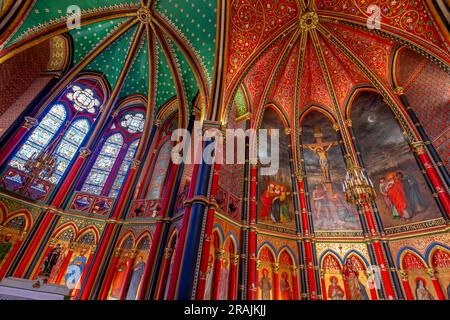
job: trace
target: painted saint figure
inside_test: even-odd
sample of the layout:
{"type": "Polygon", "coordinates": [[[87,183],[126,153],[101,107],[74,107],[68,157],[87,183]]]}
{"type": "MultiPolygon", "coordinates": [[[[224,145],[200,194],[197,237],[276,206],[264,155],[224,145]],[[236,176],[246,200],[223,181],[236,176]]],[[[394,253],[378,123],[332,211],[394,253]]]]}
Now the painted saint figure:
{"type": "Polygon", "coordinates": [[[120,261],[116,269],[112,282],[110,294],[111,299],[117,300],[121,298],[120,297],[124,284],[126,276],[126,272],[129,261],[128,260],[128,254],[125,254],[120,261]]]}
{"type": "Polygon", "coordinates": [[[288,274],[285,272],[283,272],[281,276],[280,285],[281,299],[284,300],[292,300],[292,290],[289,283],[288,274]]]}
{"type": "Polygon", "coordinates": [[[342,271],[344,278],[348,285],[349,290],[350,300],[369,300],[366,290],[364,286],[360,281],[358,277],[359,273],[353,263],[351,259],[348,259],[342,271]]]}
{"type": "Polygon", "coordinates": [[[129,287],[126,296],[126,300],[136,300],[137,295],[142,277],[145,270],[146,263],[144,261],[143,256],[139,255],[137,259],[137,263],[133,266],[132,274],[129,287]]]}
{"type": "Polygon", "coordinates": [[[269,274],[267,269],[263,269],[262,276],[259,282],[259,287],[261,291],[261,296],[262,300],[269,300],[271,299],[272,281],[270,277],[269,279],[269,274]]]}
{"type": "Polygon", "coordinates": [[[62,248],[60,244],[56,244],[55,248],[52,249],[45,259],[42,267],[42,271],[41,275],[43,276],[45,280],[44,281],[46,282],[50,276],[54,267],[56,264],[61,254],[62,248]]]}
{"type": "Polygon", "coordinates": [[[328,295],[329,299],[334,300],[343,300],[344,298],[344,290],[339,286],[337,277],[333,276],[331,277],[330,278],[330,284],[328,288],[328,295]]]}
{"type": "Polygon", "coordinates": [[[0,245],[0,265],[3,261],[3,260],[12,248],[11,237],[12,239],[12,234],[6,234],[1,244],[0,245]]]}
{"type": "Polygon", "coordinates": [[[391,215],[394,219],[398,219],[399,215],[395,207],[391,201],[388,194],[389,188],[388,181],[384,178],[380,178],[379,183],[379,190],[381,194],[383,197],[385,204],[391,215]]]}
{"type": "Polygon", "coordinates": [[[84,247],[80,252],[79,256],[76,257],[71,263],[68,267],[66,272],[65,279],[66,285],[71,288],[78,288],[79,282],[83,273],[85,267],[87,262],[87,258],[85,256],[87,251],[84,247]]]}
{"type": "Polygon", "coordinates": [[[394,173],[392,173],[387,176],[388,181],[387,185],[388,191],[387,193],[390,200],[395,207],[397,212],[399,216],[398,217],[394,216],[394,219],[402,218],[409,219],[411,218],[410,214],[407,209],[407,202],[405,194],[404,186],[402,180],[394,173]]]}
{"type": "Polygon", "coordinates": [[[262,220],[267,220],[269,219],[269,215],[272,211],[272,205],[273,199],[275,196],[275,185],[271,183],[263,193],[261,197],[262,206],[261,209],[259,217],[262,220]]]}
{"type": "Polygon", "coordinates": [[[416,281],[416,289],[415,291],[417,300],[434,300],[433,296],[431,294],[426,287],[425,284],[424,280],[420,279],[416,281]]]}
{"type": "Polygon", "coordinates": [[[205,300],[209,300],[211,299],[212,285],[213,281],[214,265],[214,259],[212,255],[210,255],[208,259],[208,266],[206,274],[205,296],[205,300]]]}
{"type": "Polygon", "coordinates": [[[55,283],[58,276],[62,270],[61,269],[64,263],[66,257],[65,250],[64,246],[61,246],[60,255],[50,274],[48,282],[53,283],[55,283]]]}
{"type": "Polygon", "coordinates": [[[396,173],[397,178],[403,182],[404,189],[406,194],[406,199],[407,197],[409,211],[412,213],[420,212],[425,210],[424,205],[425,207],[425,201],[421,194],[417,180],[410,175],[406,174],[400,171],[396,173]]]}
{"type": "Polygon", "coordinates": [[[219,286],[219,292],[218,300],[225,300],[227,299],[228,285],[229,275],[228,264],[228,260],[224,259],[222,263],[222,266],[220,271],[219,286]]]}

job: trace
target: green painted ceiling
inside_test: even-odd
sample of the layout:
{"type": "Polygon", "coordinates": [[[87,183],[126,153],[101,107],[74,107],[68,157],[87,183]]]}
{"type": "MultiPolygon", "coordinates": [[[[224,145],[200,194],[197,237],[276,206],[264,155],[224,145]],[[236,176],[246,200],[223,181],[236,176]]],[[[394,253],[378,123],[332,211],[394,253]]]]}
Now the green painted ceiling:
{"type": "Polygon", "coordinates": [[[124,64],[125,58],[126,60],[127,53],[130,48],[138,26],[134,26],[132,29],[127,32],[121,37],[114,42],[105,50],[88,65],[84,70],[102,71],[106,76],[108,81],[113,89],[124,64]]]}
{"type": "Polygon", "coordinates": [[[67,13],[67,8],[72,5],[76,5],[81,9],[83,14],[86,13],[104,10],[108,8],[119,7],[128,7],[131,5],[138,6],[141,0],[80,0],[76,1],[70,0],[38,0],[33,6],[28,16],[10,41],[12,43],[25,38],[29,35],[65,20],[67,13]]]}
{"type": "MultiPolygon", "coordinates": [[[[37,0],[25,20],[8,42],[6,50],[13,44],[20,45],[35,34],[43,32],[48,28],[63,21],[66,16],[67,7],[74,4],[78,5],[82,11],[82,15],[105,12],[103,21],[87,24],[78,29],[67,31],[73,39],[73,59],[72,67],[76,65],[91,52],[104,40],[114,35],[118,28],[134,20],[129,17],[109,19],[107,10],[125,8],[135,8],[137,12],[141,0],[79,0],[75,2],[71,0],[37,0]]],[[[171,28],[197,61],[207,85],[210,85],[213,72],[216,30],[216,1],[208,0],[156,0],[154,4],[155,15],[166,21],[167,25],[171,28]]],[[[137,25],[116,40],[90,63],[85,69],[104,73],[112,88],[115,85],[137,30],[137,25]]],[[[149,61],[147,36],[145,32],[139,48],[128,71],[127,77],[120,92],[119,99],[134,94],[148,95],[149,85],[149,61]]],[[[155,57],[150,61],[156,81],[154,113],[176,94],[173,76],[161,46],[154,35],[154,47],[155,57]]],[[[197,80],[182,50],[163,32],[162,36],[168,44],[169,53],[176,63],[177,72],[181,75],[183,89],[185,93],[189,113],[192,109],[192,102],[199,90],[197,80]]]]}

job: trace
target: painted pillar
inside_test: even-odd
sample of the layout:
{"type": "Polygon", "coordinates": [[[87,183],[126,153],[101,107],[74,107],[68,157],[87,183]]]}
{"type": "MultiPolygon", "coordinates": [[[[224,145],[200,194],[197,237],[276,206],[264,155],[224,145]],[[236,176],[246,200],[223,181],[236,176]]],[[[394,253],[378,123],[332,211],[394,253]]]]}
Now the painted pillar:
{"type": "Polygon", "coordinates": [[[258,278],[256,276],[256,267],[257,234],[256,225],[257,207],[256,203],[257,187],[257,166],[252,164],[250,171],[250,190],[249,223],[249,229],[248,252],[248,285],[247,300],[257,300],[256,291],[258,278]]]}
{"type": "Polygon", "coordinates": [[[237,291],[238,275],[239,255],[235,255],[231,258],[230,269],[230,277],[228,295],[228,300],[237,300],[237,291]]]}
{"type": "Polygon", "coordinates": [[[431,268],[430,268],[426,270],[431,279],[436,292],[437,296],[439,300],[446,300],[445,296],[440,285],[439,281],[435,276],[435,270],[431,268]]]}
{"type": "MultiPolygon", "coordinates": [[[[181,267],[181,262],[187,234],[191,213],[192,208],[191,204],[186,204],[188,205],[184,213],[182,226],[179,235],[175,252],[174,261],[172,269],[172,275],[170,279],[168,279],[168,285],[167,300],[173,300],[175,296],[176,292],[176,288],[178,281],[178,277],[179,271],[181,267]]],[[[195,164],[193,170],[192,178],[190,186],[188,192],[188,199],[192,199],[194,197],[198,178],[199,166],[198,164],[195,164]]]]}
{"type": "MultiPolygon", "coordinates": [[[[200,273],[199,280],[197,285],[196,298],[200,300],[205,298],[204,297],[206,285],[206,277],[212,237],[212,233],[214,222],[214,217],[216,205],[210,205],[208,210],[206,224],[204,234],[204,238],[202,250],[202,256],[200,264],[200,273]]],[[[220,164],[215,164],[213,174],[211,185],[210,196],[210,201],[215,202],[216,200],[215,198],[217,194],[218,184],[219,178],[220,164]]]]}
{"type": "Polygon", "coordinates": [[[30,117],[26,117],[24,122],[3,147],[0,152],[0,165],[4,165],[5,162],[25,136],[30,130],[31,128],[35,127],[38,123],[37,119],[30,117]]]}
{"type": "Polygon", "coordinates": [[[26,238],[27,234],[26,232],[22,232],[20,238],[16,242],[8,254],[8,255],[0,270],[0,280],[3,279],[9,269],[12,262],[16,256],[23,243],[24,239],[26,238]]]}
{"type": "Polygon", "coordinates": [[[308,206],[306,197],[305,178],[303,170],[302,172],[297,174],[298,187],[299,193],[300,204],[301,212],[300,212],[303,229],[303,234],[305,238],[303,243],[305,251],[305,264],[307,278],[308,288],[307,292],[311,300],[317,300],[317,285],[315,280],[314,267],[311,238],[310,235],[311,226],[309,222],[309,217],[308,206]]]}
{"type": "Polygon", "coordinates": [[[450,180],[448,171],[441,158],[422,125],[414,110],[410,104],[409,100],[406,95],[403,87],[395,87],[395,92],[399,97],[403,104],[409,116],[421,138],[434,161],[443,178],[444,182],[448,187],[450,184],[450,180]]]}
{"type": "Polygon", "coordinates": [[[320,269],[320,278],[322,290],[322,299],[324,300],[328,300],[327,293],[326,285],[325,280],[325,276],[326,270],[322,269],[320,269]]]}
{"type": "Polygon", "coordinates": [[[111,261],[106,277],[103,284],[102,290],[100,293],[99,299],[102,300],[106,300],[110,289],[111,285],[117,266],[121,252],[121,250],[117,249],[113,258],[111,261]]]}
{"type": "Polygon", "coordinates": [[[385,259],[383,250],[381,244],[379,240],[374,239],[372,243],[377,261],[380,268],[382,280],[385,290],[386,295],[388,300],[392,300],[395,299],[395,294],[394,292],[392,283],[389,272],[387,269],[387,264],[385,259]]]}
{"type": "Polygon", "coordinates": [[[291,271],[293,287],[293,300],[299,300],[299,292],[298,279],[297,275],[298,269],[295,265],[291,267],[291,271]]]}
{"type": "Polygon", "coordinates": [[[437,196],[441,203],[443,208],[444,208],[447,219],[450,219],[450,202],[448,194],[445,187],[442,182],[429,156],[426,151],[424,142],[417,142],[412,144],[413,147],[418,156],[419,159],[424,167],[431,182],[436,191],[437,196]]]}
{"type": "Polygon", "coordinates": [[[311,300],[317,300],[317,290],[315,278],[314,266],[313,259],[312,246],[311,239],[309,238],[305,238],[304,242],[305,248],[306,260],[307,266],[306,264],[307,275],[309,287],[309,295],[311,300]]]}
{"type": "Polygon", "coordinates": [[[156,294],[156,300],[162,300],[164,297],[165,290],[167,285],[168,285],[168,277],[173,250],[172,248],[165,248],[164,253],[163,263],[162,264],[160,278],[157,289],[156,294]]]}
{"type": "Polygon", "coordinates": [[[280,267],[278,263],[274,263],[273,266],[273,273],[274,291],[274,300],[280,300],[280,288],[279,273],[279,269],[280,267]]]}
{"type": "Polygon", "coordinates": [[[406,300],[414,300],[414,297],[412,293],[410,285],[408,279],[408,273],[407,271],[399,270],[399,272],[401,276],[403,286],[406,298],[406,300]]]}
{"type": "Polygon", "coordinates": [[[217,251],[216,254],[215,260],[214,275],[213,284],[212,289],[213,287],[212,294],[212,300],[218,300],[219,298],[219,293],[220,279],[222,266],[222,262],[224,258],[225,252],[222,248],[221,250],[217,251]]]}

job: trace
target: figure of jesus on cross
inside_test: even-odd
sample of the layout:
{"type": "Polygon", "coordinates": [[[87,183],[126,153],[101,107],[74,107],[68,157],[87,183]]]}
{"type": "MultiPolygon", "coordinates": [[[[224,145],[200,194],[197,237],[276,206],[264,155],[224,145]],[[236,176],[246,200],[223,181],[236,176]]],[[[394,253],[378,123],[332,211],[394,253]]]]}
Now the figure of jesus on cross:
{"type": "Polygon", "coordinates": [[[319,157],[319,161],[322,173],[322,180],[324,184],[331,184],[331,179],[327,154],[330,149],[338,144],[336,141],[330,142],[323,142],[323,134],[320,127],[316,125],[315,132],[314,136],[316,140],[316,144],[305,144],[303,147],[312,151],[319,157]]]}

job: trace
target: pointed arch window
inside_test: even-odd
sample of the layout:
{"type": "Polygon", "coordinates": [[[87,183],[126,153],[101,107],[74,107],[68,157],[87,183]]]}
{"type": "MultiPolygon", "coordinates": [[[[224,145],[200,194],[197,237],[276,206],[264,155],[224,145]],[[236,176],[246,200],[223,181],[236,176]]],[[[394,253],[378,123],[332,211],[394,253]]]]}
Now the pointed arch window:
{"type": "Polygon", "coordinates": [[[109,197],[113,197],[113,198],[117,197],[122,186],[125,180],[127,174],[130,168],[138,147],[139,145],[139,139],[137,139],[130,145],[116,177],[113,184],[111,191],[109,193],[109,197]]]}
{"type": "Polygon", "coordinates": [[[107,181],[110,174],[116,162],[124,143],[124,139],[121,133],[115,133],[108,138],[104,144],[82,188],[82,191],[88,193],[98,195],[102,193],[107,181]]]}
{"type": "Polygon", "coordinates": [[[53,105],[39,124],[32,132],[28,138],[22,145],[19,150],[9,163],[9,165],[26,173],[25,162],[34,156],[38,155],[41,152],[56,138],[58,131],[62,128],[63,124],[67,118],[67,109],[61,104],[53,105]]]}
{"type": "Polygon", "coordinates": [[[51,193],[55,192],[57,186],[61,181],[75,159],[79,151],[96,121],[103,102],[106,98],[104,86],[95,79],[86,76],[78,79],[66,87],[64,91],[52,102],[36,112],[37,127],[31,129],[5,163],[0,178],[2,186],[7,189],[41,201],[46,201],[51,193]]]}

